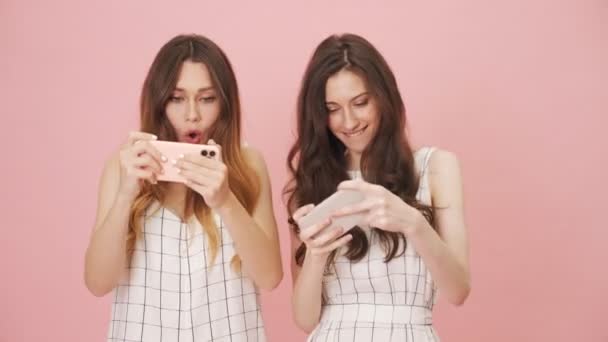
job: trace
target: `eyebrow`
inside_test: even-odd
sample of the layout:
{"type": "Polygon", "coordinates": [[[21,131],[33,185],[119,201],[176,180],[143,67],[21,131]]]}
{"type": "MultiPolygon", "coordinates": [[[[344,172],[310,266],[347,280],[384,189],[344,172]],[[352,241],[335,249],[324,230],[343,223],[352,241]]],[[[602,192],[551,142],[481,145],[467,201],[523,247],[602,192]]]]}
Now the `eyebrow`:
{"type": "MultiPolygon", "coordinates": [[[[354,101],[363,96],[368,95],[371,93],[368,91],[366,91],[362,93],[358,95],[357,95],[350,100],[349,101],[349,102],[354,101]]],[[[336,102],[330,101],[326,101],[325,104],[331,104],[336,102]]]]}
{"type": "MultiPolygon", "coordinates": [[[[198,93],[203,92],[214,89],[214,86],[207,86],[209,87],[199,88],[197,91],[198,93]]],[[[177,87],[173,90],[176,91],[185,91],[185,89],[177,87]]]]}

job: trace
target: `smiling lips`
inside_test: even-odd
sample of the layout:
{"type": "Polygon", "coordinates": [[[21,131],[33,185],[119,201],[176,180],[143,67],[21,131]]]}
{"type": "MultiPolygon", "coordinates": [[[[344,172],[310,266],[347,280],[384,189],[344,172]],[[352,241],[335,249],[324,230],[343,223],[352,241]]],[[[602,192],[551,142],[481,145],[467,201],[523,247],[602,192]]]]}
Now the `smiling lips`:
{"type": "Polygon", "coordinates": [[[343,134],[347,137],[352,138],[350,137],[355,137],[360,135],[367,129],[368,125],[366,125],[360,129],[352,132],[343,132],[343,134]]]}

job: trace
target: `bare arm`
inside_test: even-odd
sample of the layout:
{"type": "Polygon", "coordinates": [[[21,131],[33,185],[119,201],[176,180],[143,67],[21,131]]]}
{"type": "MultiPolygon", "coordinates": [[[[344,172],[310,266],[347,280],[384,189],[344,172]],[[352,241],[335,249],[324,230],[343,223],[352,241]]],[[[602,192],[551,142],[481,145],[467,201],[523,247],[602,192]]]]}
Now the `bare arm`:
{"type": "Polygon", "coordinates": [[[273,209],[271,187],[265,162],[262,155],[248,147],[246,157],[256,172],[261,183],[261,190],[259,200],[251,216],[231,192],[226,203],[217,210],[229,230],[235,244],[236,252],[241,258],[244,270],[257,286],[263,289],[273,289],[279,284],[283,276],[277,228],[273,209]]]}
{"type": "Polygon", "coordinates": [[[126,263],[126,245],[128,229],[128,224],[130,209],[134,199],[118,194],[119,170],[119,164],[118,157],[113,157],[105,166],[99,186],[98,204],[96,221],[85,258],[85,282],[90,292],[97,296],[103,296],[114,288],[118,281],[126,263]]]}
{"type": "Polygon", "coordinates": [[[351,180],[342,182],[338,188],[358,190],[365,194],[366,199],[360,203],[338,210],[334,215],[341,216],[366,211],[365,223],[382,230],[403,233],[412,244],[427,266],[437,285],[445,294],[450,302],[459,306],[465,301],[470,291],[468,259],[468,245],[463,210],[462,188],[460,170],[456,157],[449,152],[437,151],[432,155],[429,167],[430,185],[433,204],[436,208],[435,213],[437,231],[435,231],[424,217],[422,213],[380,185],[371,184],[361,180],[351,180]]]}
{"type": "MultiPolygon", "coordinates": [[[[315,328],[319,321],[321,316],[323,287],[322,282],[327,258],[332,251],[346,245],[353,237],[349,234],[340,236],[344,233],[343,229],[337,229],[327,232],[318,233],[332,222],[328,220],[310,227],[304,227],[299,236],[290,229],[291,243],[291,265],[293,288],[292,306],[294,318],[298,327],[309,333],[315,328]],[[295,262],[295,253],[303,240],[307,247],[306,256],[301,267],[295,262]]],[[[313,209],[314,205],[306,205],[295,211],[293,217],[296,221],[313,209]]]]}
{"type": "Polygon", "coordinates": [[[429,179],[433,204],[436,208],[435,216],[437,231],[433,230],[425,220],[421,220],[420,226],[410,237],[417,251],[422,257],[438,287],[450,302],[456,305],[462,305],[470,293],[470,278],[468,254],[469,249],[465,222],[464,217],[463,193],[460,166],[457,157],[448,151],[434,151],[429,164],[429,179]]]}
{"type": "Polygon", "coordinates": [[[93,231],[85,257],[85,268],[84,273],[85,283],[90,292],[97,296],[102,296],[111,291],[118,282],[127,262],[127,243],[128,224],[131,206],[141,188],[141,180],[147,180],[155,183],[155,176],[160,170],[160,154],[152,147],[143,140],[155,139],[154,135],[138,132],[132,132],[127,142],[116,155],[111,158],[106,164],[99,183],[97,212],[93,231]],[[141,144],[135,144],[140,140],[141,144]]]}

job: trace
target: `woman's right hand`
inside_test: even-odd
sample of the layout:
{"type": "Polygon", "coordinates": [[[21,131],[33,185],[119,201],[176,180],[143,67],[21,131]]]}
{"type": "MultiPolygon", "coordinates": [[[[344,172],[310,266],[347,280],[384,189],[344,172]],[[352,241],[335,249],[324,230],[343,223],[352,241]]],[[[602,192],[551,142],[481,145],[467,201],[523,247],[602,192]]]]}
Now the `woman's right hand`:
{"type": "Polygon", "coordinates": [[[148,142],[157,139],[155,135],[142,132],[131,132],[126,142],[122,147],[119,154],[120,158],[120,180],[119,193],[130,198],[135,198],[141,190],[143,181],[147,181],[156,185],[157,179],[157,175],[163,172],[162,163],[166,160],[155,147],[148,142]]]}
{"type": "MultiPolygon", "coordinates": [[[[331,223],[331,219],[326,219],[326,220],[308,227],[300,227],[299,237],[302,242],[306,245],[307,251],[306,255],[324,263],[331,252],[345,245],[352,240],[352,234],[343,235],[345,230],[341,227],[325,230],[331,223]]],[[[297,222],[314,208],[314,204],[308,204],[297,209],[293,215],[293,220],[297,222]]]]}

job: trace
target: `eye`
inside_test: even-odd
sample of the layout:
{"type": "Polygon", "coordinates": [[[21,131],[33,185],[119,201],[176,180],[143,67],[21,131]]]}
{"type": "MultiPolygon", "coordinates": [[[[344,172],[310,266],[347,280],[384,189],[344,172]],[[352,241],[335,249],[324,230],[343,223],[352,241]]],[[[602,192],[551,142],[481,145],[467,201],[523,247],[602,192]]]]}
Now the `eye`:
{"type": "Polygon", "coordinates": [[[367,105],[368,103],[368,99],[364,99],[364,100],[359,101],[355,103],[355,106],[362,107],[367,105]]]}
{"type": "Polygon", "coordinates": [[[169,98],[170,103],[171,102],[173,102],[178,103],[183,101],[184,99],[184,98],[180,96],[176,96],[174,95],[169,98]]]}
{"type": "Polygon", "coordinates": [[[333,106],[327,106],[326,109],[328,113],[333,113],[339,110],[339,107],[333,106]]]}
{"type": "Polygon", "coordinates": [[[205,96],[207,97],[203,97],[199,100],[202,101],[204,103],[212,103],[216,100],[216,96],[205,96]]]}

